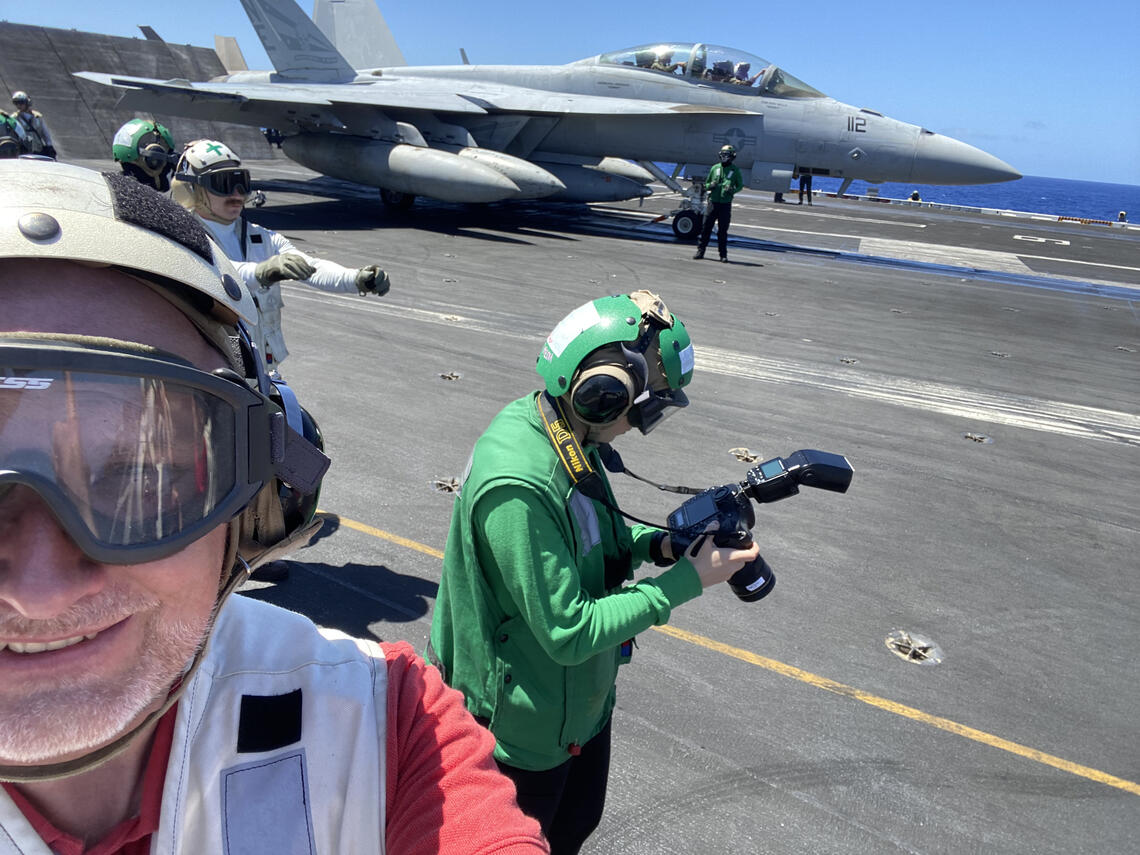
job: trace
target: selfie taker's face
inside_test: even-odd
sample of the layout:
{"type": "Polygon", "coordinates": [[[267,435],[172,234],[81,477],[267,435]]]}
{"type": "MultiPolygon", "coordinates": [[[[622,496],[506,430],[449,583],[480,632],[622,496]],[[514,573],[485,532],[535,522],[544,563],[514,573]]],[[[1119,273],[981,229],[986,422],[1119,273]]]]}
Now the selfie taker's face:
{"type": "MultiPolygon", "coordinates": [[[[221,525],[170,558],[134,565],[101,564],[87,557],[64,532],[48,505],[30,488],[18,484],[0,493],[0,763],[13,764],[65,760],[107,743],[160,704],[205,637],[210,614],[217,595],[226,541],[226,527],[221,525]]],[[[147,287],[118,272],[63,262],[7,261],[0,285],[0,331],[19,330],[105,336],[148,344],[178,353],[209,371],[223,363],[186,318],[147,287]]]]}

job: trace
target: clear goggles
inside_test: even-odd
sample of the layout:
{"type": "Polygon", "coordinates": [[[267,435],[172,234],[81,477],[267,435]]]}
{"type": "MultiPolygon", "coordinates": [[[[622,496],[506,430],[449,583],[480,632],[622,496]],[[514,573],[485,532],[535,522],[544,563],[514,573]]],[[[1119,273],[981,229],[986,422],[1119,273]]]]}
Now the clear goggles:
{"type": "Polygon", "coordinates": [[[180,180],[196,184],[204,188],[208,192],[214,195],[225,197],[237,194],[247,197],[251,192],[251,183],[250,174],[247,169],[224,169],[195,174],[189,171],[180,173],[175,177],[180,180]]]}
{"type": "Polygon", "coordinates": [[[286,441],[285,416],[269,399],[248,387],[235,371],[224,369],[208,374],[172,357],[100,348],[64,341],[0,339],[0,537],[5,536],[27,505],[19,486],[30,488],[50,507],[63,529],[86,555],[101,563],[132,564],[168,557],[234,516],[275,476],[286,441]]]}

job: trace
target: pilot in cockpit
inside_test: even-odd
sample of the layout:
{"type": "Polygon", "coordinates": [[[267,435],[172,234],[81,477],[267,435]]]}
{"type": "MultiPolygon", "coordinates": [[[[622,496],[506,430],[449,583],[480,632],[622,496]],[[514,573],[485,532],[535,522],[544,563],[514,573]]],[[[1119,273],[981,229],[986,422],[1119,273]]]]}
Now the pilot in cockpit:
{"type": "Polygon", "coordinates": [[[705,71],[705,78],[712,81],[724,83],[732,81],[733,77],[733,66],[730,60],[714,61],[711,68],[705,71]]]}
{"type": "Polygon", "coordinates": [[[684,74],[685,62],[672,62],[673,51],[667,50],[657,54],[655,59],[651,66],[652,70],[655,70],[670,73],[675,73],[679,68],[684,74]]]}
{"type": "Polygon", "coordinates": [[[754,85],[757,80],[761,78],[766,70],[766,66],[753,75],[749,76],[749,72],[751,66],[750,62],[743,61],[737,63],[734,69],[730,82],[737,84],[748,86],[754,85]]]}

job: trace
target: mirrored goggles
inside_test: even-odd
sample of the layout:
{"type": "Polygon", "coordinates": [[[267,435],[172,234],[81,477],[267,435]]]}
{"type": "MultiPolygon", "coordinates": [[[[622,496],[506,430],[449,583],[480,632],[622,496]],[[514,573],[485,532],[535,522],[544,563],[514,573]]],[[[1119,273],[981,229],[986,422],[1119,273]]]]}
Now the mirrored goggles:
{"type": "Polygon", "coordinates": [[[84,553],[100,563],[131,564],[167,558],[234,516],[273,478],[286,444],[285,416],[270,400],[250,389],[234,371],[225,368],[210,374],[164,356],[98,348],[62,341],[0,341],[0,538],[17,523],[28,498],[18,486],[33,489],[52,510],[64,530],[84,553]]]}
{"type": "Polygon", "coordinates": [[[689,400],[681,389],[669,389],[662,391],[648,389],[636,399],[627,417],[631,425],[639,429],[642,434],[647,434],[678,409],[689,406],[689,400]]]}
{"type": "Polygon", "coordinates": [[[201,186],[208,192],[214,195],[225,197],[237,194],[247,197],[251,191],[250,172],[246,169],[226,169],[206,172],[198,175],[191,172],[183,172],[176,176],[179,180],[190,182],[201,186]]]}

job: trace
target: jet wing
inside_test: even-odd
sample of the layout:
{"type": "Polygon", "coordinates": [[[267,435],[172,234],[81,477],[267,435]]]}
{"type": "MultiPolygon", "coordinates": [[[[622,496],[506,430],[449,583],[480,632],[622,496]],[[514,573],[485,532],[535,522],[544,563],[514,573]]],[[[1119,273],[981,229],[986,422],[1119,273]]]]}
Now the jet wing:
{"type": "Polygon", "coordinates": [[[334,111],[337,105],[409,111],[460,114],[502,113],[551,116],[576,115],[668,115],[680,113],[759,115],[751,111],[729,107],[694,105],[686,103],[557,93],[507,85],[473,85],[460,92],[448,81],[392,77],[361,83],[337,84],[305,83],[225,83],[161,80],[81,71],[75,76],[100,84],[128,89],[126,105],[183,115],[186,102],[195,102],[194,116],[250,124],[273,115],[290,120],[306,107],[334,111]],[[168,99],[184,102],[179,110],[173,104],[161,105],[168,99]]]}
{"type": "Polygon", "coordinates": [[[156,96],[234,105],[265,109],[282,108],[286,113],[300,106],[330,107],[337,103],[372,107],[413,109],[458,113],[483,114],[485,110],[470,100],[443,89],[431,90],[421,86],[418,81],[384,81],[383,86],[372,83],[356,84],[283,83],[229,83],[191,82],[184,80],[161,80],[91,72],[77,72],[75,76],[103,85],[119,87],[156,96]]]}
{"type": "Polygon", "coordinates": [[[473,85],[456,94],[489,113],[505,113],[556,116],[572,115],[669,115],[680,113],[761,115],[757,112],[730,107],[618,97],[595,96],[552,92],[505,85],[488,86],[473,85]]]}

